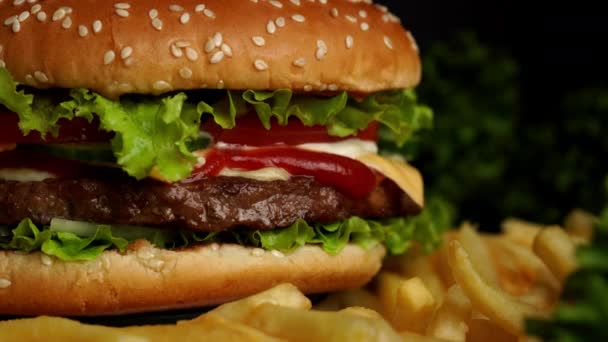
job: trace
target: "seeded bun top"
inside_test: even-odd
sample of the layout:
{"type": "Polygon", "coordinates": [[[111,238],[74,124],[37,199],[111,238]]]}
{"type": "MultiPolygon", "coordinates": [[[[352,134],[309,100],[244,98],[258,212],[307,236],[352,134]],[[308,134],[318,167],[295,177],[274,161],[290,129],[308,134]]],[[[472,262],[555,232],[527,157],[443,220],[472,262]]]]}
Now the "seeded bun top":
{"type": "Polygon", "coordinates": [[[387,9],[370,1],[342,0],[132,0],[107,1],[85,0],[47,0],[43,2],[27,0],[7,0],[0,3],[0,66],[5,66],[19,82],[41,88],[88,88],[109,97],[116,97],[125,93],[158,94],[173,90],[208,88],[253,89],[267,89],[290,88],[296,91],[328,91],[344,90],[362,93],[415,86],[420,80],[420,63],[415,41],[387,9]]]}

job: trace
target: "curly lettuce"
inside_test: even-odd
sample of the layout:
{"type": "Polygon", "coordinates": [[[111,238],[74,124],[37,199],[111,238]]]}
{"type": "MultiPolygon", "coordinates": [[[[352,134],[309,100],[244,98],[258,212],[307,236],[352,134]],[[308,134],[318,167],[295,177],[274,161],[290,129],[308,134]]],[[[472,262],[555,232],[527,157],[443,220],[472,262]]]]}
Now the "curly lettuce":
{"type": "Polygon", "coordinates": [[[270,129],[272,119],[283,126],[292,116],[308,126],[324,125],[331,136],[346,137],[366,128],[374,120],[388,127],[392,141],[399,145],[406,143],[416,131],[430,127],[432,123],[432,113],[429,108],[417,104],[413,90],[398,90],[371,94],[361,101],[354,100],[344,92],[332,97],[307,96],[295,94],[290,89],[282,89],[271,92],[249,90],[241,91],[226,91],[222,99],[213,104],[189,99],[185,93],[167,94],[157,97],[123,97],[115,101],[85,89],[72,89],[66,98],[59,100],[44,90],[28,95],[11,77],[6,69],[0,68],[0,104],[19,115],[19,127],[25,135],[37,130],[43,137],[49,134],[58,135],[60,119],[70,120],[80,117],[88,120],[99,119],[101,129],[113,132],[112,149],[118,164],[130,175],[138,179],[146,178],[153,168],[157,168],[161,176],[170,181],[176,181],[189,177],[196,162],[188,146],[198,138],[201,120],[204,115],[210,115],[216,123],[225,129],[235,128],[238,114],[254,111],[266,129],[270,129]]]}
{"type": "Polygon", "coordinates": [[[368,250],[383,243],[390,255],[404,254],[413,244],[418,244],[430,252],[441,243],[441,234],[448,226],[450,214],[446,207],[438,203],[431,203],[429,209],[417,217],[392,219],[381,221],[366,220],[356,217],[332,224],[308,223],[300,219],[287,228],[267,231],[245,230],[206,233],[185,231],[171,231],[148,227],[98,224],[60,219],[53,219],[50,226],[38,227],[29,219],[24,219],[16,228],[0,227],[0,250],[13,250],[25,252],[39,251],[66,261],[93,260],[106,250],[112,249],[124,252],[130,242],[140,239],[146,239],[157,247],[170,249],[211,242],[232,243],[289,253],[305,245],[317,245],[331,255],[339,254],[350,242],[368,250]]]}

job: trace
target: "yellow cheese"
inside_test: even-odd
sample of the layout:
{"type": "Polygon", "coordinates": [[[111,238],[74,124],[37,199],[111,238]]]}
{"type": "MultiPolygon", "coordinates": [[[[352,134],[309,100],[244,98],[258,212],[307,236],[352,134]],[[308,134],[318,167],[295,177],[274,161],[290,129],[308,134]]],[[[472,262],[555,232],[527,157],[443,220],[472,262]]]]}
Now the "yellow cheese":
{"type": "Polygon", "coordinates": [[[404,192],[408,194],[411,199],[422,207],[424,204],[424,200],[423,181],[420,172],[408,163],[398,158],[384,157],[377,154],[366,154],[356,157],[356,159],[372,169],[376,170],[395,182],[404,192]]]}

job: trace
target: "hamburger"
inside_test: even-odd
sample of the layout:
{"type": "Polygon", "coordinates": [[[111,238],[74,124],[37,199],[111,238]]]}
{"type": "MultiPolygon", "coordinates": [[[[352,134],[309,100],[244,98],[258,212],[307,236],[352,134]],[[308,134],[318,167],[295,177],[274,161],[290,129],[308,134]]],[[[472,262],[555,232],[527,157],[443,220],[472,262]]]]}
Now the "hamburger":
{"type": "Polygon", "coordinates": [[[205,306],[236,299],[287,281],[309,294],[363,286],[378,271],[385,254],[401,254],[417,241],[425,244],[437,238],[432,227],[416,216],[424,206],[422,179],[418,171],[401,158],[382,156],[377,141],[406,145],[417,130],[430,126],[431,112],[417,103],[412,89],[420,80],[420,61],[414,39],[385,7],[367,1],[245,0],[200,1],[174,0],[107,2],[88,0],[13,1],[0,3],[3,24],[0,34],[0,226],[0,315],[106,315],[205,306]]]}

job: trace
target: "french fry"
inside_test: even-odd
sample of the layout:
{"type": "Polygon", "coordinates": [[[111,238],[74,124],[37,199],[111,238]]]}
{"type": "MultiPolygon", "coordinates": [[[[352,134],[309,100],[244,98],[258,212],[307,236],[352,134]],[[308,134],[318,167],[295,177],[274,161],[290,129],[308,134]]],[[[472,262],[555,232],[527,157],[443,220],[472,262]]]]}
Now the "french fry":
{"type": "Polygon", "coordinates": [[[347,314],[340,312],[308,311],[269,304],[263,304],[258,306],[253,314],[244,323],[269,335],[291,341],[383,341],[401,341],[400,337],[390,326],[386,321],[354,314],[347,314]]]}
{"type": "Polygon", "coordinates": [[[449,290],[442,305],[435,314],[427,329],[427,335],[449,341],[463,342],[466,341],[466,336],[468,329],[468,322],[470,318],[472,309],[471,304],[469,300],[458,285],[453,285],[449,290]]]}
{"type": "Polygon", "coordinates": [[[350,307],[363,307],[379,312],[383,309],[377,296],[364,289],[356,289],[354,290],[349,290],[330,294],[326,299],[315,305],[314,309],[326,311],[335,311],[350,307]]]}
{"type": "Polygon", "coordinates": [[[398,331],[408,330],[414,332],[423,332],[435,311],[436,303],[432,295],[420,278],[417,277],[402,281],[397,290],[396,299],[396,306],[392,317],[388,317],[389,320],[398,331]]]}
{"type": "Polygon", "coordinates": [[[340,312],[346,314],[357,315],[363,317],[382,320],[384,319],[379,312],[367,308],[354,306],[352,307],[348,307],[339,311],[340,312]]]}
{"type": "Polygon", "coordinates": [[[399,273],[405,278],[413,278],[417,277],[421,279],[432,294],[437,303],[441,303],[445,293],[445,289],[443,282],[433,264],[430,257],[426,255],[419,255],[414,258],[403,258],[400,267],[399,273]]]}
{"type": "MultiPolygon", "coordinates": [[[[257,306],[268,303],[293,308],[308,310],[312,306],[310,300],[299,291],[294,285],[288,284],[282,284],[275,287],[243,299],[228,303],[220,306],[208,313],[233,321],[242,321],[254,311],[257,306]]],[[[202,316],[194,320],[202,319],[202,316]]]]}
{"type": "Polygon", "coordinates": [[[458,240],[469,256],[476,270],[486,282],[494,286],[498,284],[498,279],[495,266],[492,262],[492,258],[484,240],[481,237],[470,224],[464,223],[460,229],[459,233],[458,240]]]}
{"type": "Polygon", "coordinates": [[[564,281],[569,274],[574,271],[576,267],[575,250],[576,247],[571,239],[564,230],[559,227],[548,227],[540,232],[536,238],[533,247],[534,253],[540,257],[540,258],[560,281],[564,281]]]}
{"type": "Polygon", "coordinates": [[[503,233],[508,238],[521,244],[525,246],[531,247],[535,238],[538,233],[544,226],[514,218],[510,218],[503,221],[501,225],[503,233]]]}
{"type": "Polygon", "coordinates": [[[393,317],[397,306],[397,293],[403,279],[398,275],[394,273],[390,272],[381,272],[377,277],[377,291],[380,302],[382,306],[382,312],[385,317],[393,317]]]}
{"type": "Polygon", "coordinates": [[[515,335],[519,335],[523,334],[523,322],[525,317],[539,315],[539,311],[532,307],[516,300],[512,298],[503,291],[490,286],[484,281],[474,268],[468,255],[458,241],[452,241],[448,247],[449,249],[450,263],[455,279],[471,302],[474,308],[492,320],[498,325],[507,331],[515,335]]]}
{"type": "Polygon", "coordinates": [[[518,337],[504,330],[492,321],[486,318],[473,318],[469,323],[469,330],[467,334],[467,342],[485,342],[489,341],[496,342],[518,342],[518,337]]]}
{"type": "Polygon", "coordinates": [[[569,213],[564,221],[564,228],[568,233],[574,240],[578,240],[584,243],[588,243],[593,237],[593,227],[597,219],[595,216],[588,212],[580,209],[576,209],[569,213]]]}

